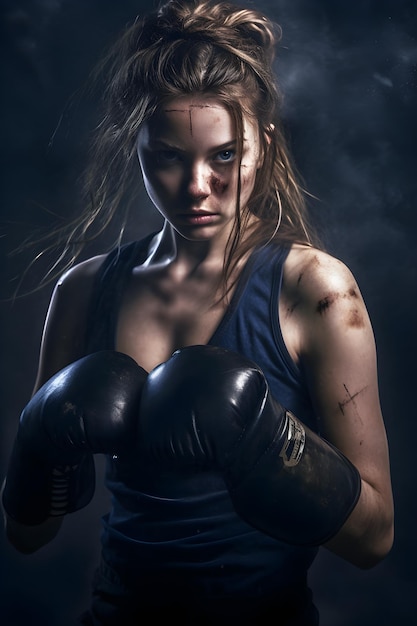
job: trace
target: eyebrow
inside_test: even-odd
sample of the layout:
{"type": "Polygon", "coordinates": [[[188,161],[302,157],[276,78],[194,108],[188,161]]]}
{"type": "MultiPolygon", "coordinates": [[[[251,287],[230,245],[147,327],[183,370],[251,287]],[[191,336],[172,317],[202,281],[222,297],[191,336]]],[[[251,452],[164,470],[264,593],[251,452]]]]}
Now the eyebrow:
{"type": "Polygon", "coordinates": [[[152,148],[163,147],[163,148],[182,152],[183,150],[174,144],[166,140],[162,139],[158,139],[150,138],[148,142],[149,146],[152,148]]]}

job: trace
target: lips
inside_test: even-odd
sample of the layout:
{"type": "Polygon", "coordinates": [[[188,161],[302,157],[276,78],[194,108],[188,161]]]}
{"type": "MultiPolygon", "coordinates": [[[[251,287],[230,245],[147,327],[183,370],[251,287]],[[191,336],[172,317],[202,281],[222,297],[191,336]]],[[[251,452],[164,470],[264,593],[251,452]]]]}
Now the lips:
{"type": "Polygon", "coordinates": [[[207,224],[217,219],[218,215],[217,213],[213,213],[208,211],[200,210],[178,214],[177,218],[181,221],[196,225],[201,224],[207,224]]]}

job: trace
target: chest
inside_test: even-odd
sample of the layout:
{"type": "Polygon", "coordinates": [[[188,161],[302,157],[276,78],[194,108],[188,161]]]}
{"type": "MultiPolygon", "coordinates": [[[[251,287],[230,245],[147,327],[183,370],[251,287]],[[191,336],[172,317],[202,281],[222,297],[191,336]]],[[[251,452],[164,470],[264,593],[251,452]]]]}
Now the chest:
{"type": "Polygon", "coordinates": [[[148,371],[169,358],[174,351],[185,346],[207,344],[210,340],[225,314],[229,300],[222,299],[212,285],[197,281],[183,281],[179,283],[160,280],[147,280],[146,276],[132,278],[121,300],[116,326],[116,349],[129,354],[143,367],[148,371]]]}

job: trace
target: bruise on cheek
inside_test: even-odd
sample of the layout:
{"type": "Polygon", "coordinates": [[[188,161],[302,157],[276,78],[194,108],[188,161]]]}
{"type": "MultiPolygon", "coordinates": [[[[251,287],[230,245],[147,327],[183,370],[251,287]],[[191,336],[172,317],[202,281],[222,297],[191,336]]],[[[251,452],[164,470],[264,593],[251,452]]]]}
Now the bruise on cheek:
{"type": "Polygon", "coordinates": [[[222,180],[213,174],[210,179],[210,184],[211,186],[217,194],[221,194],[225,192],[226,191],[228,187],[228,183],[222,180]]]}

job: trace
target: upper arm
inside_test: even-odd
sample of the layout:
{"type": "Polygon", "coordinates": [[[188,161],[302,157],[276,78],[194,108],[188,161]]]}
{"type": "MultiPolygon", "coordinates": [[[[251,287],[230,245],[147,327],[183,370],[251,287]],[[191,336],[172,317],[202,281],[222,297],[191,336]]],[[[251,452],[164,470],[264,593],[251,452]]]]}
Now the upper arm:
{"type": "Polygon", "coordinates": [[[355,559],[354,551],[359,547],[357,563],[361,562],[361,554],[374,550],[368,562],[378,561],[377,554],[385,554],[392,541],[393,502],[391,484],[388,445],[379,397],[376,348],[373,330],[365,304],[356,281],[349,269],[341,262],[321,252],[309,250],[301,255],[302,260],[294,274],[297,294],[297,305],[294,309],[299,333],[297,348],[300,365],[305,375],[311,399],[317,416],[320,435],[339,449],[358,468],[362,481],[362,494],[355,512],[341,537],[343,541],[336,543],[339,553],[355,559]]]}
{"type": "Polygon", "coordinates": [[[319,421],[319,427],[322,435],[342,451],[359,469],[362,477],[379,489],[390,489],[387,442],[379,398],[376,349],[373,331],[366,307],[356,281],[347,267],[339,261],[325,255],[321,257],[314,255],[304,275],[306,284],[304,319],[300,358],[306,375],[311,395],[319,421]]]}
{"type": "Polygon", "coordinates": [[[84,356],[88,314],[95,276],[104,257],[94,257],[74,267],[63,275],[57,283],[53,292],[47,314],[42,337],[35,391],[54,374],[67,365],[84,356]]]}

